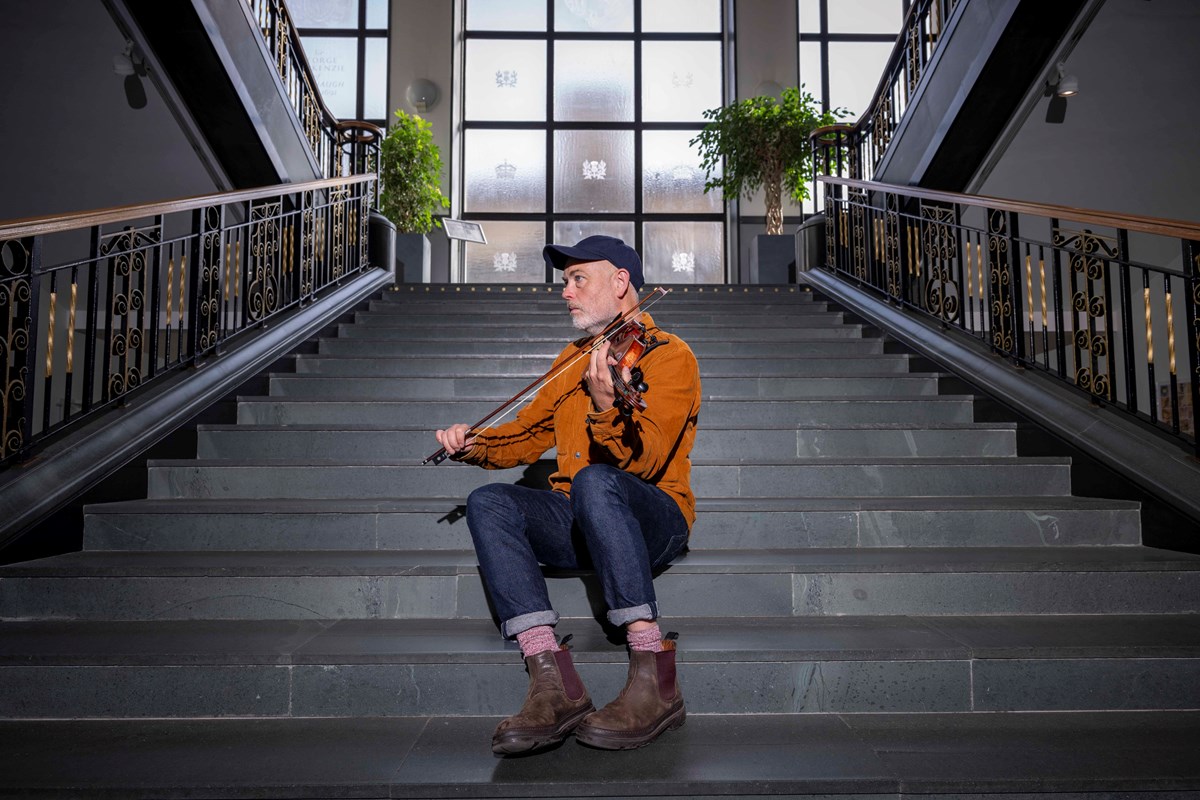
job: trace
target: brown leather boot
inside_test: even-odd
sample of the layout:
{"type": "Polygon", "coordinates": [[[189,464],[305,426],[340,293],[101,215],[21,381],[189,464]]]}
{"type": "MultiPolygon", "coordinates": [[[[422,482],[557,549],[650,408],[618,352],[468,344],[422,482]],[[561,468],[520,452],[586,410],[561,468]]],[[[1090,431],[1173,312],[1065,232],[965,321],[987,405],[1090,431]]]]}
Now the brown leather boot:
{"type": "Polygon", "coordinates": [[[670,633],[663,639],[663,652],[631,651],[627,683],[617,698],[599,711],[588,716],[575,731],[578,742],[602,749],[632,749],[651,743],[663,732],[681,727],[685,723],[686,713],[676,674],[674,633],[670,633]]]}
{"type": "Polygon", "coordinates": [[[595,707],[575,669],[570,653],[564,641],[557,651],[545,651],[525,658],[530,684],[524,704],[518,713],[502,721],[495,731],[492,741],[492,748],[495,754],[508,755],[529,752],[547,747],[564,740],[595,707]]]}

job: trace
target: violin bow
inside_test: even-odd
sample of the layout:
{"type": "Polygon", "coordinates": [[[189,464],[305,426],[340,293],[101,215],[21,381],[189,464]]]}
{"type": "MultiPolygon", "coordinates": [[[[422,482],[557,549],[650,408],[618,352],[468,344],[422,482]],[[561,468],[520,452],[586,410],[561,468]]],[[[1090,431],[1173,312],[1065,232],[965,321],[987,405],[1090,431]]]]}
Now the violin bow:
{"type": "MultiPolygon", "coordinates": [[[[619,331],[628,322],[638,314],[647,309],[671,291],[671,288],[657,287],[634,307],[623,314],[617,316],[613,321],[573,358],[556,368],[551,369],[522,389],[469,428],[469,432],[476,435],[496,425],[514,409],[528,400],[544,386],[556,378],[581,359],[588,356],[619,331]]],[[[422,460],[421,465],[432,463],[437,466],[449,456],[444,447],[422,460]]]]}

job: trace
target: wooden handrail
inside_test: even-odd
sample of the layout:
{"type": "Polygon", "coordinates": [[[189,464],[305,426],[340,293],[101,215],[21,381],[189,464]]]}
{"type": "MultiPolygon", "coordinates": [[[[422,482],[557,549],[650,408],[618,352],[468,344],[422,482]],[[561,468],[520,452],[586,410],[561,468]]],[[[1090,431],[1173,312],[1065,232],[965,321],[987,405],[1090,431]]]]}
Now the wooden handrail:
{"type": "Polygon", "coordinates": [[[819,181],[872,191],[890,192],[916,198],[1047,217],[1196,241],[1200,241],[1200,223],[1078,208],[978,195],[971,195],[877,182],[818,175],[819,181]]]}
{"type": "Polygon", "coordinates": [[[0,240],[4,240],[49,234],[140,218],[197,209],[218,204],[232,203],[341,186],[357,184],[375,180],[374,174],[314,180],[302,183],[294,183],[181,198],[155,203],[137,204],[80,212],[13,220],[0,224],[0,240]]]}

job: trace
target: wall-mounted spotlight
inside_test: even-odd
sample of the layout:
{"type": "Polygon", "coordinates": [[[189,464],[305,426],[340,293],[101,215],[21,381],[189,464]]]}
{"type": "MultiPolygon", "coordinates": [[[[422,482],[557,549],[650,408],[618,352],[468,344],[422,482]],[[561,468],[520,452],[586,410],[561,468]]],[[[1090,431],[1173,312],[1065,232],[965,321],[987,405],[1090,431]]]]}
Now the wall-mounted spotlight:
{"type": "Polygon", "coordinates": [[[421,78],[413,81],[407,87],[405,96],[410,106],[419,113],[424,113],[433,109],[436,105],[440,96],[438,86],[428,79],[421,78]]]}
{"type": "Polygon", "coordinates": [[[1076,76],[1066,74],[1065,63],[1060,61],[1055,66],[1045,85],[1044,95],[1051,98],[1047,110],[1045,122],[1056,124],[1062,123],[1065,119],[1067,103],[1067,98],[1075,96],[1079,93],[1079,83],[1076,76]]]}
{"type": "Polygon", "coordinates": [[[132,109],[143,109],[147,104],[147,96],[141,80],[147,73],[144,57],[132,41],[127,41],[125,49],[120,53],[113,56],[113,70],[116,75],[124,77],[124,90],[127,102],[132,109]]]}
{"type": "Polygon", "coordinates": [[[1059,61],[1056,65],[1053,80],[1055,94],[1059,97],[1067,98],[1078,94],[1079,90],[1078,78],[1074,75],[1067,75],[1065,71],[1065,64],[1059,61]]]}

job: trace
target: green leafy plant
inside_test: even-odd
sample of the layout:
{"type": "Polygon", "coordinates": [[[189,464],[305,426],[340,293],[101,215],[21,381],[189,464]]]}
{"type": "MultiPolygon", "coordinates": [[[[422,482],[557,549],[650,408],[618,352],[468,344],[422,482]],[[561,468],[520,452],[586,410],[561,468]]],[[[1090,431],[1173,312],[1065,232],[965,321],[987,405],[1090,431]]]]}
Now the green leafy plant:
{"type": "Polygon", "coordinates": [[[449,205],[449,200],[441,191],[442,164],[439,150],[433,140],[430,123],[419,116],[395,110],[395,119],[381,143],[380,158],[382,191],[380,201],[380,211],[393,222],[401,233],[427,233],[440,224],[433,216],[434,212],[449,205]]]}
{"type": "Polygon", "coordinates": [[[769,96],[753,97],[724,107],[703,111],[703,117],[710,121],[690,145],[698,146],[702,159],[701,166],[707,173],[705,192],[720,188],[725,198],[750,197],[761,187],[765,190],[767,234],[782,234],[782,193],[784,189],[799,203],[808,197],[807,181],[811,179],[812,149],[808,137],[817,128],[835,124],[850,113],[840,108],[822,112],[812,95],[800,87],[786,88],[779,99],[769,96]]]}

